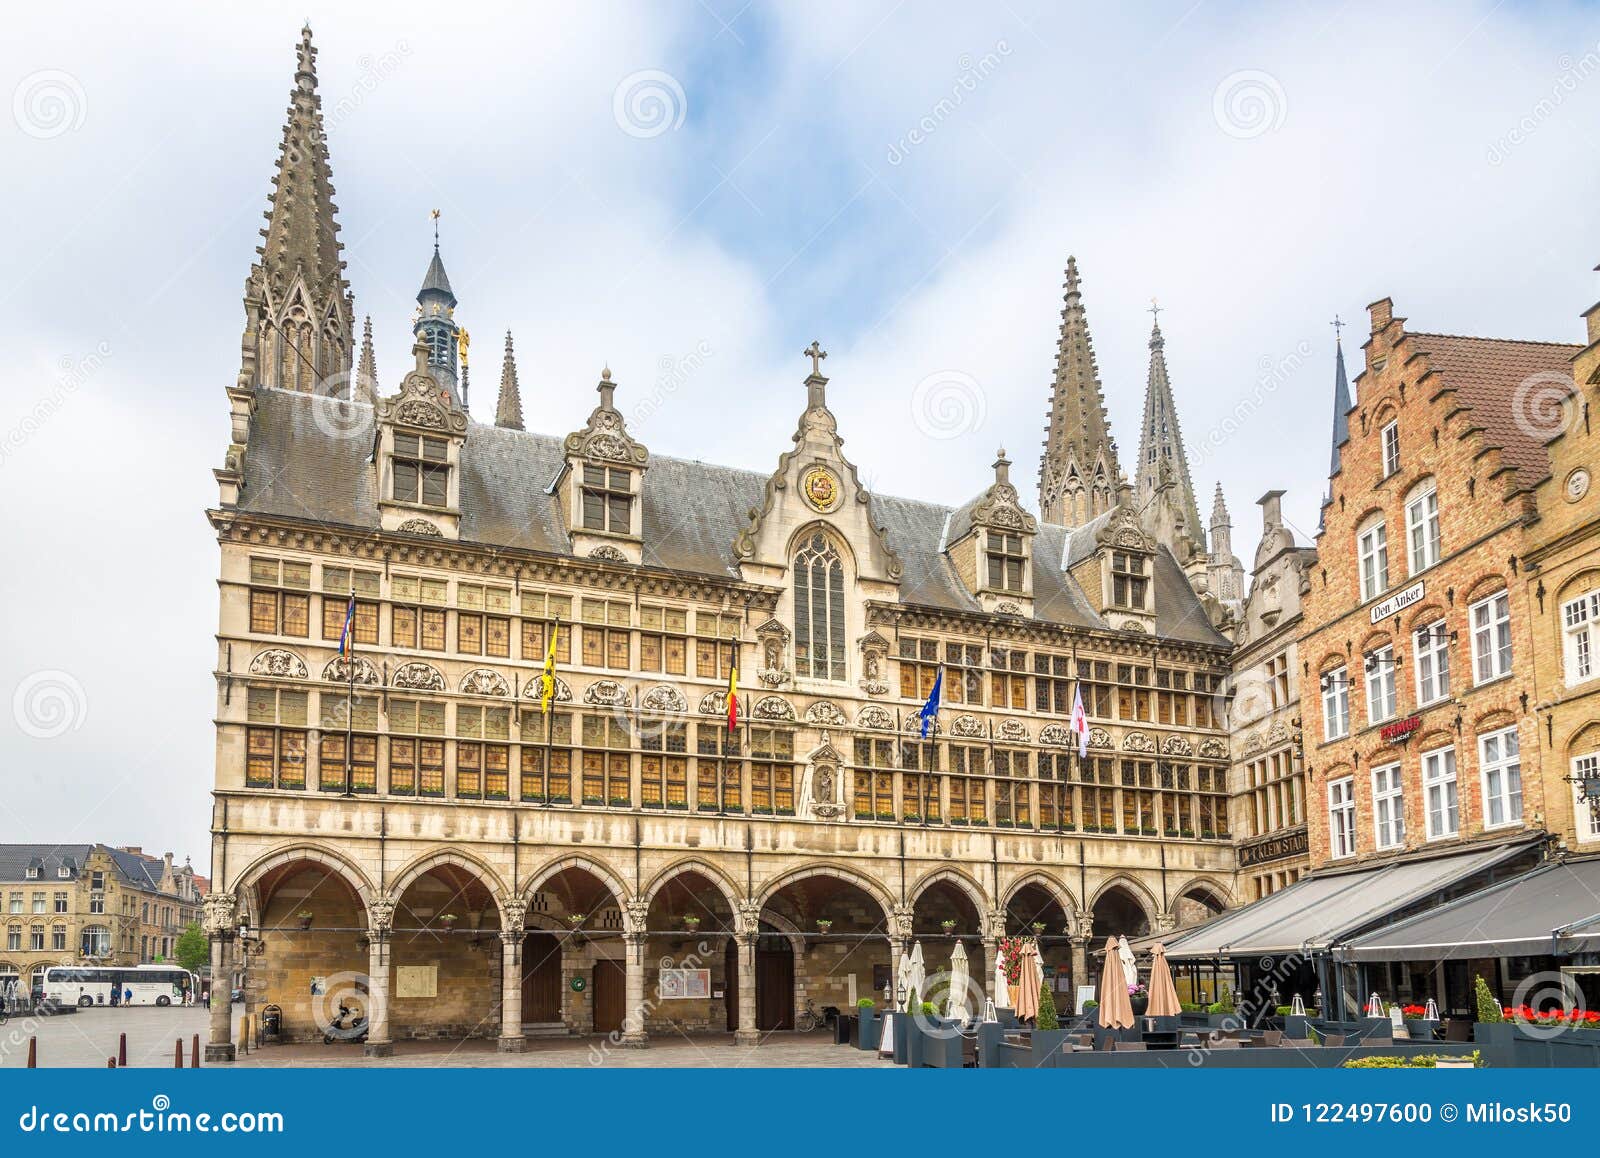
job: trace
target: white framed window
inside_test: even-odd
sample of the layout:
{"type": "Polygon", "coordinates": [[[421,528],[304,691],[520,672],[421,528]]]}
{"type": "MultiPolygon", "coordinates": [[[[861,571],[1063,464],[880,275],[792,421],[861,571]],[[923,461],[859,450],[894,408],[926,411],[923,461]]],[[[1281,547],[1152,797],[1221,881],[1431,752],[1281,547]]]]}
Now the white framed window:
{"type": "Polygon", "coordinates": [[[1595,591],[1562,605],[1566,683],[1570,685],[1594,678],[1600,671],[1596,653],[1600,648],[1600,591],[1595,591]]]}
{"type": "Polygon", "coordinates": [[[1424,753],[1422,759],[1427,839],[1434,840],[1456,836],[1459,831],[1459,806],[1455,749],[1451,746],[1424,753]]]}
{"type": "Polygon", "coordinates": [[[1600,841],[1600,820],[1590,802],[1584,799],[1584,780],[1600,779],[1600,751],[1575,757],[1571,762],[1571,772],[1575,782],[1573,783],[1576,837],[1581,842],[1600,841]]]}
{"type": "Polygon", "coordinates": [[[1434,565],[1439,561],[1441,550],[1438,497],[1435,482],[1431,479],[1417,485],[1408,497],[1406,504],[1406,512],[1409,571],[1413,575],[1434,565]]]}
{"type": "Polygon", "coordinates": [[[1397,707],[1395,665],[1392,645],[1386,645],[1366,655],[1364,666],[1365,674],[1368,723],[1374,724],[1389,720],[1396,715],[1397,707]]]}
{"type": "Polygon", "coordinates": [[[1321,678],[1323,726],[1324,741],[1331,741],[1341,738],[1348,734],[1350,721],[1349,706],[1349,685],[1347,669],[1342,665],[1324,672],[1321,678]]]}
{"type": "Polygon", "coordinates": [[[1415,665],[1418,705],[1424,706],[1448,697],[1450,693],[1450,671],[1449,638],[1444,621],[1440,620],[1414,632],[1415,665]]]}
{"type": "Polygon", "coordinates": [[[1373,789],[1374,837],[1376,847],[1380,849],[1393,849],[1403,846],[1405,839],[1403,793],[1400,762],[1372,769],[1373,789]]]}
{"type": "Polygon", "coordinates": [[[1354,781],[1350,776],[1328,782],[1330,857],[1335,859],[1353,856],[1355,852],[1355,806],[1353,789],[1354,781]]]}
{"type": "Polygon", "coordinates": [[[1390,421],[1383,426],[1380,433],[1383,459],[1383,472],[1385,479],[1399,471],[1400,461],[1397,421],[1390,421]]]}
{"type": "Polygon", "coordinates": [[[1472,605],[1469,609],[1472,638],[1472,652],[1474,677],[1475,683],[1482,684],[1510,673],[1512,660],[1512,648],[1509,618],[1509,592],[1502,591],[1472,605]]]}
{"type": "Polygon", "coordinates": [[[1483,799],[1484,828],[1495,828],[1518,823],[1522,817],[1522,796],[1519,735],[1516,726],[1479,736],[1479,749],[1483,799]]]}
{"type": "Polygon", "coordinates": [[[1389,581],[1386,524],[1380,519],[1359,533],[1358,549],[1362,602],[1370,601],[1389,587],[1389,581]]]}

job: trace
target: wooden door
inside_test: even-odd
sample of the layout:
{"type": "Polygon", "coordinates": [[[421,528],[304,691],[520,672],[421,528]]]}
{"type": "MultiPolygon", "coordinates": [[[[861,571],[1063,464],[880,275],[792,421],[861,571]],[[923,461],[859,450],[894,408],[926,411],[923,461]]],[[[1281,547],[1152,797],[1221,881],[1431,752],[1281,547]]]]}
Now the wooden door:
{"type": "Polygon", "coordinates": [[[553,934],[536,932],[526,936],[523,949],[522,1016],[525,1023],[557,1022],[562,1020],[562,976],[560,943],[553,934]]]}
{"type": "Polygon", "coordinates": [[[756,957],[756,1027],[762,1031],[792,1029],[794,1025],[794,980],[792,952],[786,943],[781,950],[758,950],[756,957]]]}
{"type": "Polygon", "coordinates": [[[595,962],[592,983],[595,1033],[606,1033],[622,1030],[626,1003],[625,965],[620,961],[602,959],[595,962]]]}

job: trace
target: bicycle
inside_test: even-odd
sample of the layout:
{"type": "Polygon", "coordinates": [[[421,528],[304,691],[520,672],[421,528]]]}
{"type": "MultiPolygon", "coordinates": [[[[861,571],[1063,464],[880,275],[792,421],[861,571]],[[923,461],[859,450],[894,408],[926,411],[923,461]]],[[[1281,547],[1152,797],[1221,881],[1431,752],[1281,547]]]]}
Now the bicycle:
{"type": "Polygon", "coordinates": [[[812,1032],[824,1023],[824,1018],[817,1010],[814,1003],[810,998],[806,998],[804,1007],[796,1017],[796,1032],[812,1032]]]}

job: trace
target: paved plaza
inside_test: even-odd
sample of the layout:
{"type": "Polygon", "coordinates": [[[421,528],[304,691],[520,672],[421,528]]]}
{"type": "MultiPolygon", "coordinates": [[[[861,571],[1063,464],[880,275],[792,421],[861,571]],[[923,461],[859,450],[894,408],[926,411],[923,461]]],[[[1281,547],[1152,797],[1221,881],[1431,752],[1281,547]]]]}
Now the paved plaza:
{"type": "MultiPolygon", "coordinates": [[[[263,1047],[240,1057],[237,1067],[343,1067],[648,1068],[692,1067],[697,1068],[865,1068],[891,1065],[871,1053],[833,1044],[831,1033],[820,1031],[811,1034],[773,1033],[759,1047],[738,1047],[727,1034],[685,1035],[653,1039],[649,1049],[635,1050],[614,1045],[605,1037],[530,1039],[523,1054],[499,1054],[493,1041],[481,1039],[397,1042],[393,1058],[365,1059],[359,1045],[314,1043],[263,1047]]],[[[25,1067],[29,1037],[37,1038],[39,1067],[104,1067],[107,1058],[117,1056],[120,1034],[127,1033],[129,1067],[171,1068],[175,1041],[182,1040],[186,1066],[194,1034],[206,1041],[208,1013],[203,1008],[139,1007],[122,1009],[96,1009],[50,1017],[15,1016],[0,1025],[0,1069],[25,1067]]],[[[235,1022],[243,1009],[235,1006],[235,1022]]]]}

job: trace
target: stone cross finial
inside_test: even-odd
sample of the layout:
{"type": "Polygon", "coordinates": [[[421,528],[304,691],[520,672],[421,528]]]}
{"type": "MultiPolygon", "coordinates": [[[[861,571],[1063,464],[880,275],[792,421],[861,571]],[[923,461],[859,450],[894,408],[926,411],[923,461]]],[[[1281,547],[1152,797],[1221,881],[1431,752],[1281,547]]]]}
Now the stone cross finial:
{"type": "Polygon", "coordinates": [[[1154,297],[1151,300],[1152,304],[1148,311],[1152,313],[1154,319],[1157,324],[1159,323],[1159,314],[1162,310],[1157,301],[1154,297]]]}
{"type": "Polygon", "coordinates": [[[1342,329],[1345,325],[1337,314],[1334,319],[1329,323],[1335,330],[1336,334],[1336,344],[1342,340],[1342,329]]]}
{"type": "Polygon", "coordinates": [[[826,351],[821,349],[818,340],[813,340],[809,347],[802,353],[812,359],[812,376],[820,376],[820,363],[828,356],[826,351]]]}

